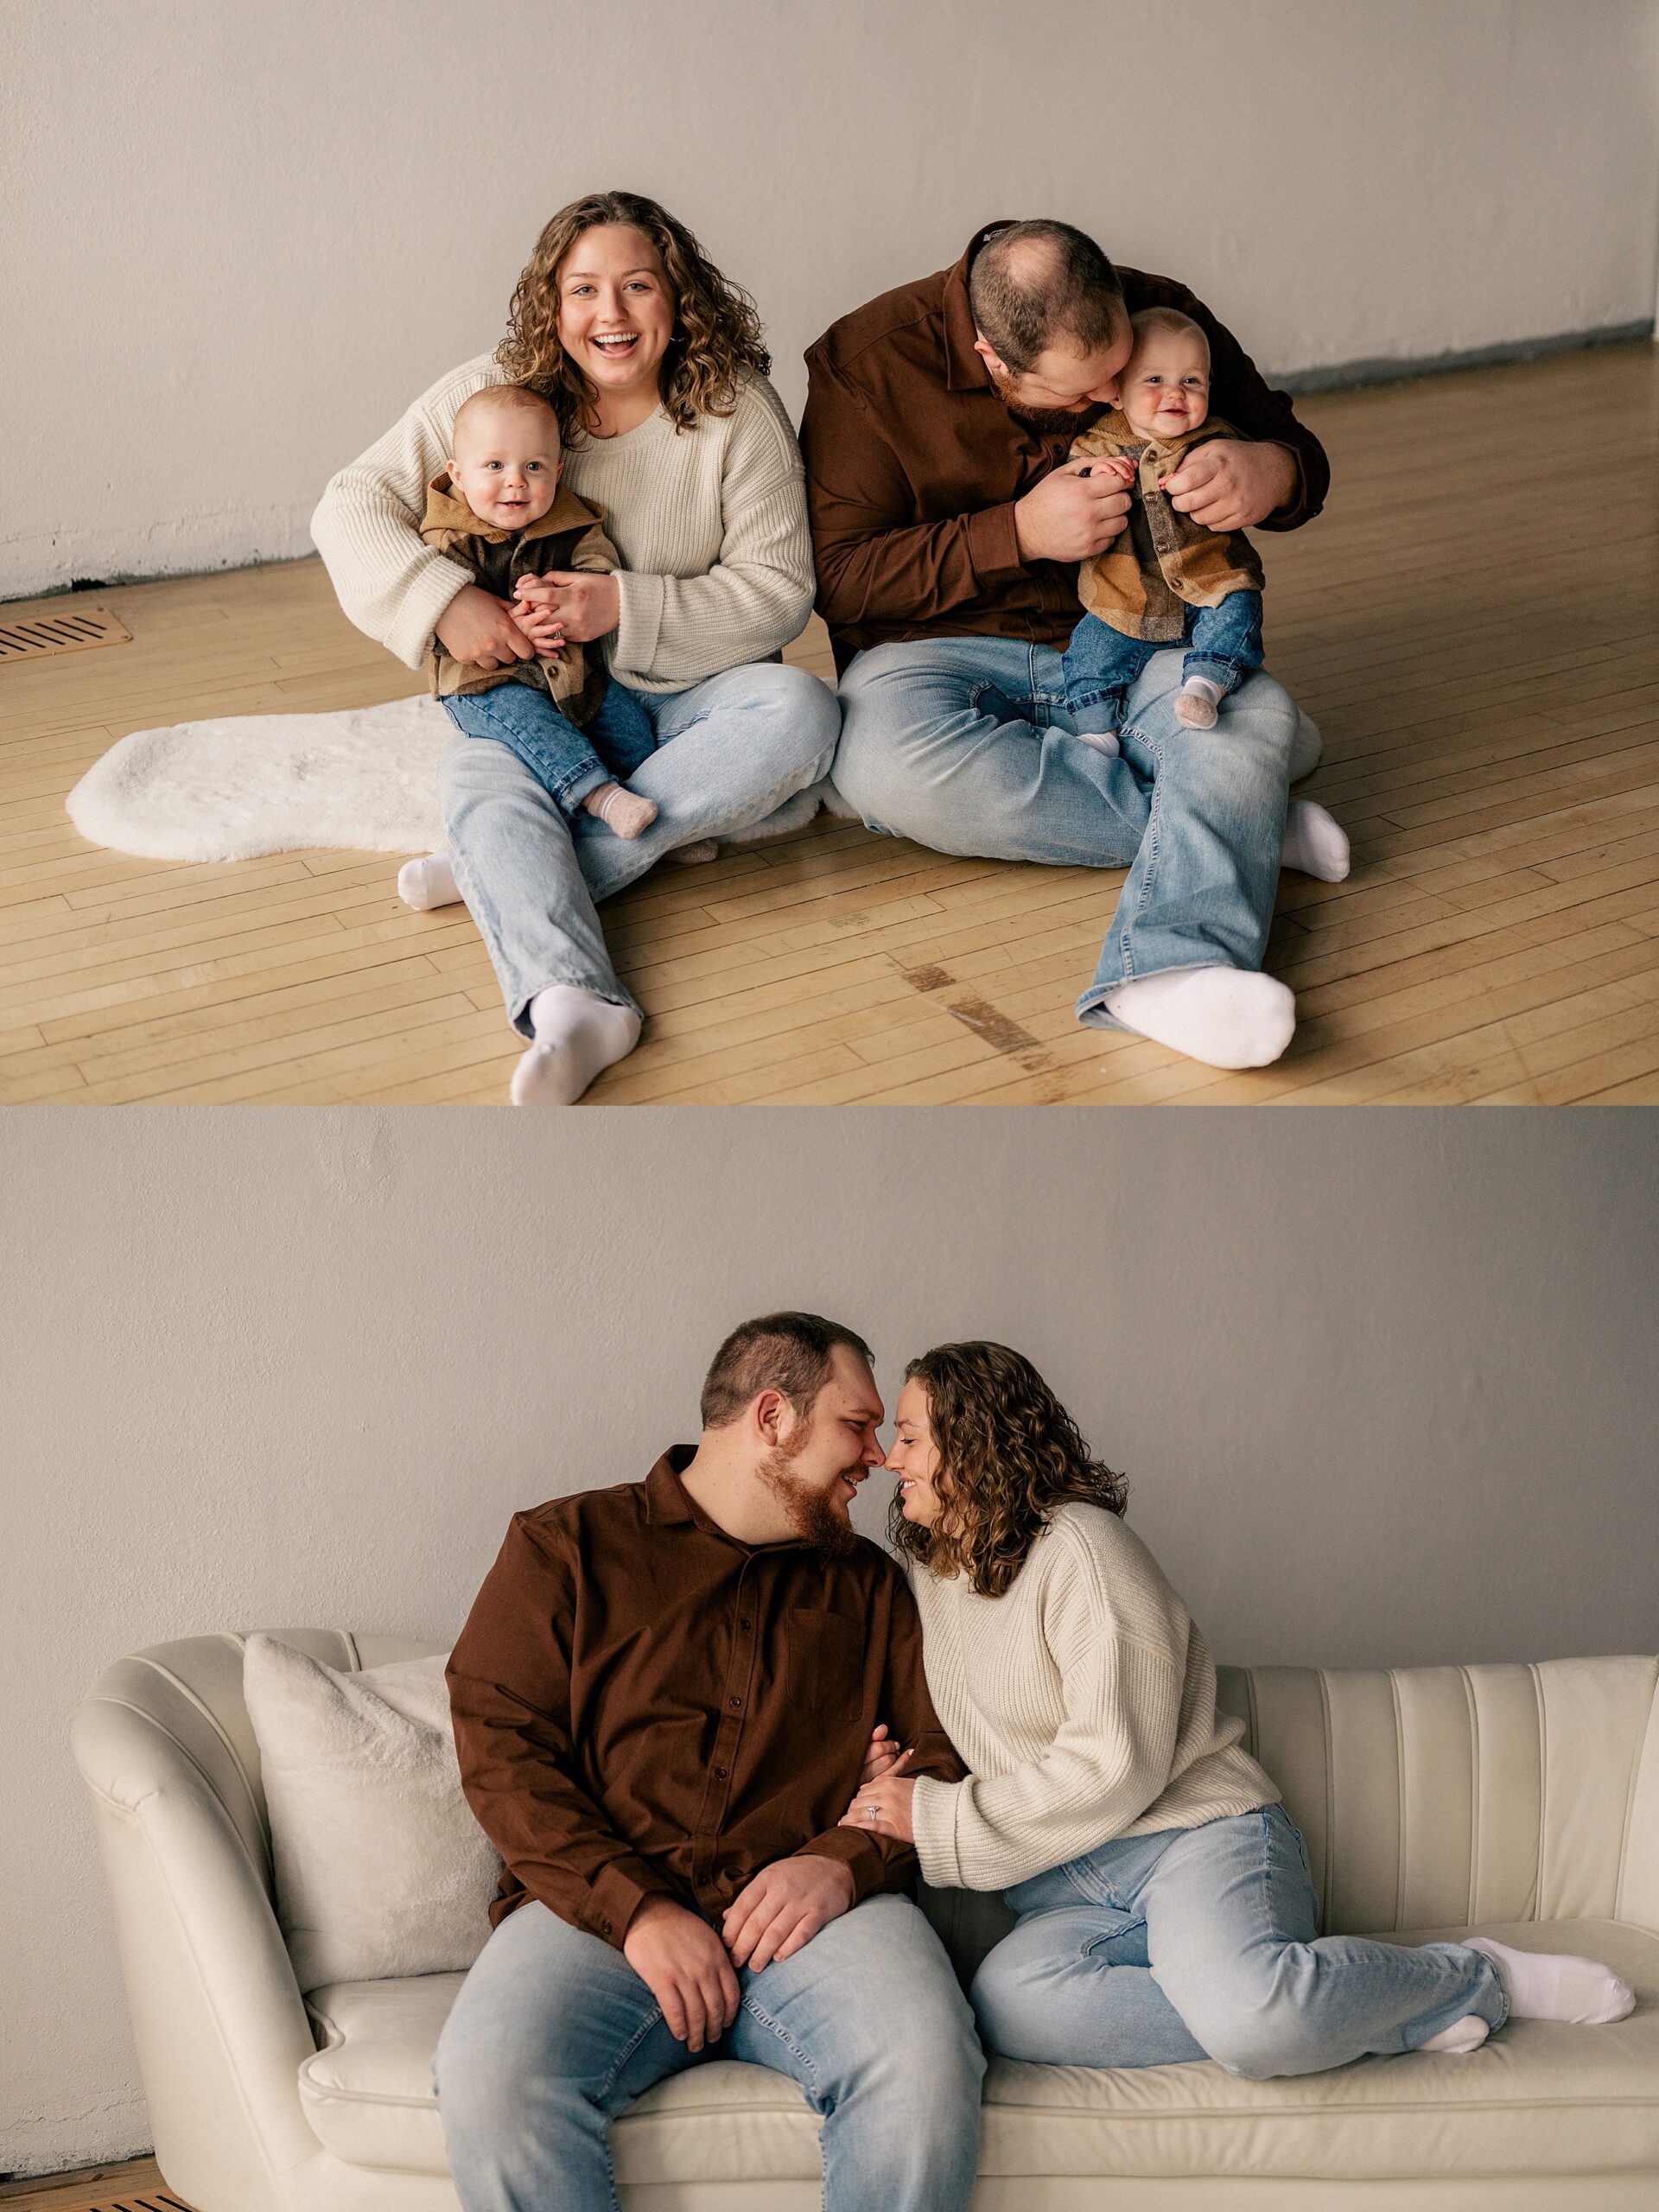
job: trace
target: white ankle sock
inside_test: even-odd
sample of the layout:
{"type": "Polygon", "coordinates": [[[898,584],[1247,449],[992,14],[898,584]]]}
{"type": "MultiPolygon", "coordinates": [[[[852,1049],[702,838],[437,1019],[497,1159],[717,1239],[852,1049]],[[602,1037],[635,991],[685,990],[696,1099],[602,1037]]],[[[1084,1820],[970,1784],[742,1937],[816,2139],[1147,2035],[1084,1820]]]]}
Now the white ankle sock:
{"type": "Polygon", "coordinates": [[[516,1067],[510,1089],[513,1104],[574,1104],[602,1070],[629,1054],[638,1042],[642,1025],[638,1013],[578,987],[554,983],[535,995],[529,1007],[535,1039],[516,1067]]]}
{"type": "Polygon", "coordinates": [[[1078,730],[1075,734],[1077,741],[1086,745],[1107,756],[1116,757],[1120,754],[1121,749],[1118,734],[1114,733],[1078,730]]]}
{"type": "Polygon", "coordinates": [[[413,909],[425,911],[461,900],[447,852],[441,849],[428,855],[406,861],[397,873],[397,886],[400,898],[413,909]]]}
{"type": "Polygon", "coordinates": [[[629,841],[636,838],[657,819],[658,810],[654,801],[613,781],[597,787],[581,801],[583,809],[602,821],[620,838],[629,841]]]}
{"type": "Polygon", "coordinates": [[[1332,816],[1325,809],[1309,800],[1292,800],[1287,806],[1281,851],[1281,868],[1294,869],[1330,883],[1345,880],[1351,868],[1350,841],[1332,816]]]}
{"type": "Polygon", "coordinates": [[[1204,1063],[1224,1069],[1263,1066],[1277,1059],[1290,1042],[1295,1022],[1294,995],[1284,984],[1259,972],[1206,965],[1166,970],[1122,983],[1107,995],[1105,1007],[1126,1027],[1204,1063]]]}
{"type": "Polygon", "coordinates": [[[1467,2053],[1482,2046],[1490,2033],[1489,2024],[1478,2015],[1468,2014],[1418,2046],[1419,2050],[1442,2052],[1467,2053]]]}
{"type": "Polygon", "coordinates": [[[1522,1952],[1487,1938],[1471,1938],[1465,1947],[1486,1957],[1498,1972],[1514,2017],[1554,2020],[1580,2024],[1606,2024],[1623,2019],[1634,2009],[1635,1997],[1630,1986],[1605,1965],[1582,1957],[1522,1952]]]}
{"type": "Polygon", "coordinates": [[[1218,706],[1224,695],[1221,686],[1206,678],[1193,677],[1185,679],[1176,695],[1174,704],[1177,719],[1184,727],[1202,729],[1213,728],[1217,721],[1218,706]]]}

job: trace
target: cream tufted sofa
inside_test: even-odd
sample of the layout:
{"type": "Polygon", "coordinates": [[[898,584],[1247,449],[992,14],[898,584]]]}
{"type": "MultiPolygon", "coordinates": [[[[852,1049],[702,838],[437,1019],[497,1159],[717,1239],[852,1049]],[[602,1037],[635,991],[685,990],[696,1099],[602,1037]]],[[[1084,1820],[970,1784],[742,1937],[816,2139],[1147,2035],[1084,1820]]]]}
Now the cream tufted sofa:
{"type": "MultiPolygon", "coordinates": [[[[1329,1930],[1442,1936],[1474,1926],[1522,1947],[1586,1952],[1611,1964],[1639,1993],[1629,2021],[1592,2030],[1516,2022],[1475,2056],[1370,2059],[1319,2077],[1252,2083],[1208,2063],[1116,2073],[994,2063],[988,2075],[976,2212],[1655,2212],[1659,2192],[1659,1660],[1620,1658],[1394,1672],[1223,1671],[1222,1703],[1247,1719],[1249,1747],[1277,1779],[1307,1842],[1329,1930]]],[[[169,2184],[203,2212],[457,2212],[429,2078],[432,2050],[460,1975],[333,1986],[301,1999],[275,1919],[258,1758],[241,1694],[241,1639],[228,1635],[162,1645],[111,1665],[75,1715],[73,1750],[94,1802],[159,2158],[169,2184]]],[[[626,2212],[818,2212],[821,2189],[816,2123],[794,2085],[762,2069],[714,2062],[650,2093],[615,2126],[615,2161],[626,2212]]],[[[964,1974],[1009,1923],[998,1900],[944,1891],[925,1901],[964,1974]]],[[[283,1638],[344,1669],[417,1656],[429,1647],[335,1631],[281,1630],[283,1638]]]]}

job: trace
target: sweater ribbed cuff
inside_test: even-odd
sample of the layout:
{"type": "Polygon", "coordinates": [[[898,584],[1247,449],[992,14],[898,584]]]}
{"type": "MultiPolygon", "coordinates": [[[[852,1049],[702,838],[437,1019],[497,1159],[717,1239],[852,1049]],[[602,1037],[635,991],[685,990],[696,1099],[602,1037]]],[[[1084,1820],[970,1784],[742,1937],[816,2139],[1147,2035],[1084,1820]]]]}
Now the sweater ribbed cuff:
{"type": "Polygon", "coordinates": [[[611,664],[625,683],[631,675],[648,676],[657,653],[664,607],[665,580],[658,575],[621,570],[614,572],[619,596],[620,613],[611,664]]]}
{"type": "Polygon", "coordinates": [[[956,1840],[956,1811],[961,1785],[946,1783],[919,1775],[914,1780],[911,1812],[914,1843],[925,1881],[933,1887],[962,1887],[956,1840]]]}
{"type": "Polygon", "coordinates": [[[467,569],[435,553],[416,569],[383,643],[392,653],[411,669],[419,669],[433,647],[435,624],[461,590],[474,581],[467,569]]]}

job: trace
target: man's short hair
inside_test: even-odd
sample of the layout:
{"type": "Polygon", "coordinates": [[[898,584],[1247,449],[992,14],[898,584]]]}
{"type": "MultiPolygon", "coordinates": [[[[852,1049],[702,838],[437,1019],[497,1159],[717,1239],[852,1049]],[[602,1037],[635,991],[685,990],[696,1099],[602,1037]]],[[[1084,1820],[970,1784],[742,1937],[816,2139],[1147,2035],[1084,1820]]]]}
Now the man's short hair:
{"type": "Polygon", "coordinates": [[[1067,339],[1083,356],[1096,353],[1113,341],[1125,311],[1121,279],[1109,258],[1092,238],[1071,226],[1052,219],[1015,222],[994,233],[976,255],[969,271],[969,302],[976,328],[1009,371],[1023,374],[1057,339],[1067,339]]]}
{"type": "Polygon", "coordinates": [[[835,1348],[845,1345],[873,1367],[873,1356],[866,1342],[852,1330],[817,1314],[785,1311],[748,1320],[731,1332],[715,1356],[702,1389],[700,1410],[705,1428],[729,1426],[763,1390],[777,1390],[799,1415],[804,1418],[830,1376],[835,1348]]]}

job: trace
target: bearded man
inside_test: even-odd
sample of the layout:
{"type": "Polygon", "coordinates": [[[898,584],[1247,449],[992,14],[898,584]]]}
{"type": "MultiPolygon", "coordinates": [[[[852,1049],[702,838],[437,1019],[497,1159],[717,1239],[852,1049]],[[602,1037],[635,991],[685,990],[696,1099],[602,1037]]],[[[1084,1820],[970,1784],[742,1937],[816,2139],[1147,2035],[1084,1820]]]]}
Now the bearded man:
{"type": "Polygon", "coordinates": [[[1350,865],[1346,837],[1324,809],[1287,802],[1288,781],[1318,759],[1318,736],[1274,679],[1257,671],[1230,695],[1212,730],[1190,730],[1175,719],[1181,651],[1158,653],[1131,690],[1116,759],[1077,740],[1067,711],[1060,654],[1080,616],[1076,569],[1124,532],[1132,501],[1122,482],[1067,456],[1073,439],[1116,405],[1137,312],[1172,308],[1199,326],[1210,344],[1211,410],[1243,435],[1197,445],[1162,484],[1173,507],[1210,531],[1295,529],[1319,512],[1330,478],[1323,448],[1205,305],[1172,279],[1116,267],[1095,241],[1067,223],[1045,220],[988,226],[953,267],[889,292],[840,320],[808,351],[809,386],[802,432],[821,612],[836,647],[844,722],[832,777],[866,823],[946,854],[1130,869],[1093,982],[1077,1007],[1083,1022],[1132,1030],[1216,1066],[1264,1065],[1281,1054],[1295,1027],[1292,993],[1260,971],[1281,864],[1338,881],[1350,865]]]}
{"type": "Polygon", "coordinates": [[[785,1312],[745,1323],[721,1344],[704,1382],[699,1445],[670,1449],[641,1481],[559,1498],[516,1516],[449,1661],[448,1682],[462,1781],[470,1804],[505,1862],[491,1939],[467,1979],[438,2044],[435,2082],[452,2171],[464,2212],[616,2211],[607,2138],[610,2119],[658,2080],[715,2056],[788,2073],[823,2118],[824,2203],[830,2212],[957,2212],[974,2186],[983,2057],[946,1954],[908,1891],[917,1872],[912,1848],[836,1825],[857,1786],[878,1719],[914,1746],[909,1770],[953,1781],[963,1774],[925,1688],[918,1618],[901,1571],[850,1525],[849,1506],[880,1452],[882,1405],[862,1339],[819,1316],[785,1312]]]}

